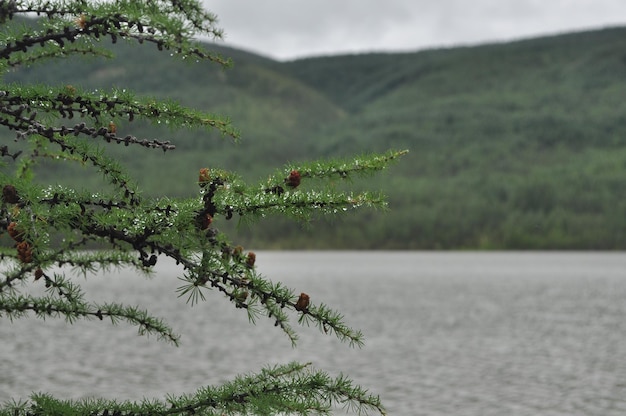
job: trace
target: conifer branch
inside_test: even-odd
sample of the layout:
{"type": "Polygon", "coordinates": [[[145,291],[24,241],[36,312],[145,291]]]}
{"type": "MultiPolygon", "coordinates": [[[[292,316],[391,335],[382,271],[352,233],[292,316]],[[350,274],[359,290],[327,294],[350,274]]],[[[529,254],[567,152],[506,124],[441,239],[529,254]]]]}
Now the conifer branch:
{"type": "Polygon", "coordinates": [[[45,50],[41,51],[35,50],[23,56],[7,61],[6,65],[13,68],[23,66],[28,66],[50,58],[59,58],[68,57],[72,55],[82,55],[99,56],[112,59],[113,55],[107,51],[102,49],[97,49],[92,46],[73,45],[71,46],[67,46],[60,50],[56,51],[45,50]]]}
{"type": "Polygon", "coordinates": [[[375,172],[385,169],[390,163],[407,154],[408,150],[391,150],[384,154],[363,155],[348,159],[340,159],[324,161],[305,162],[297,166],[293,165],[286,168],[282,175],[286,176],[288,172],[296,169],[300,174],[301,178],[329,178],[338,177],[343,179],[347,179],[354,175],[370,175],[375,172]]]}
{"type": "Polygon", "coordinates": [[[47,29],[43,32],[34,34],[30,31],[4,40],[4,47],[0,49],[0,60],[7,59],[19,52],[24,52],[37,45],[55,50],[50,56],[60,56],[65,45],[87,37],[98,39],[102,36],[110,38],[113,44],[120,38],[133,39],[140,43],[147,42],[155,44],[159,50],[174,50],[182,57],[194,57],[198,59],[210,60],[225,66],[231,65],[229,61],[216,54],[205,51],[188,40],[194,36],[208,36],[221,39],[222,31],[215,26],[217,20],[216,16],[201,9],[197,2],[163,1],[129,2],[125,0],[114,4],[84,1],[76,2],[58,2],[35,3],[23,5],[14,1],[3,1],[0,10],[0,22],[11,18],[18,13],[34,13],[47,16],[49,21],[43,23],[47,29]],[[68,21],[61,19],[67,15],[74,16],[73,20],[68,21]]]}
{"type": "Polygon", "coordinates": [[[36,394],[31,397],[32,404],[18,403],[6,410],[13,413],[0,413],[0,416],[22,416],[39,414],[47,409],[56,409],[58,414],[158,416],[201,414],[206,415],[217,415],[230,414],[247,415],[296,414],[300,415],[317,414],[328,415],[338,408],[343,408],[359,414],[366,414],[372,410],[382,415],[386,414],[379,397],[369,393],[342,375],[334,378],[322,371],[312,369],[310,364],[289,363],[285,365],[265,368],[258,373],[237,377],[232,381],[218,387],[205,387],[192,394],[168,397],[166,401],[122,402],[102,400],[83,400],[79,401],[59,400],[44,394],[36,394]]]}
{"type": "Polygon", "coordinates": [[[131,122],[137,117],[154,122],[163,123],[173,127],[193,127],[214,128],[236,140],[240,133],[230,125],[230,119],[186,108],[174,102],[162,101],[144,97],[140,98],[126,91],[115,90],[109,93],[90,93],[68,86],[44,89],[36,87],[10,86],[10,90],[0,91],[0,113],[10,117],[2,119],[2,124],[19,132],[18,137],[34,133],[30,127],[39,111],[58,114],[62,118],[72,119],[75,115],[92,118],[98,127],[88,127],[84,121],[73,126],[48,127],[48,131],[62,136],[77,135],[89,136],[93,138],[100,137],[108,143],[138,144],[144,147],[160,148],[164,151],[172,150],[176,147],[168,141],[139,139],[129,135],[122,137],[117,135],[117,127],[111,120],[124,118],[131,122]]]}
{"type": "MultiPolygon", "coordinates": [[[[146,139],[120,133],[116,123],[141,119],[175,128],[206,128],[236,139],[240,136],[228,118],[187,108],[173,101],[137,96],[125,90],[88,91],[72,86],[0,85],[0,126],[14,133],[16,147],[0,145],[0,164],[17,167],[12,175],[0,169],[0,233],[8,235],[10,246],[0,249],[0,318],[16,319],[31,315],[40,318],[63,318],[71,324],[78,319],[124,321],[137,327],[140,335],[153,335],[177,345],[178,337],[167,324],[137,306],[89,302],[80,285],[66,275],[69,268],[87,275],[123,266],[145,275],[153,271],[161,257],[171,258],[180,267],[181,285],[176,292],[193,304],[205,300],[209,291],[217,292],[236,307],[246,312],[251,324],[262,316],[273,321],[295,346],[298,336],[290,321],[313,326],[355,347],[363,344],[362,333],[347,326],[342,315],[311,295],[274,282],[259,273],[255,267],[256,254],[230,242],[216,226],[235,217],[258,219],[274,212],[306,221],[318,214],[335,214],[362,207],[385,207],[385,198],[376,194],[343,192],[330,185],[335,179],[350,179],[384,169],[404,151],[339,160],[330,160],[288,165],[261,183],[250,186],[233,173],[214,168],[200,169],[197,198],[142,198],[137,186],[116,160],[103,154],[105,145],[114,144],[169,151],[175,148],[170,140],[146,139]],[[42,157],[80,163],[102,174],[113,191],[78,190],[62,186],[43,186],[36,183],[34,166],[42,157]],[[29,288],[45,289],[45,296],[36,297],[27,293],[29,288]],[[88,244],[97,244],[98,250],[81,252],[88,244]],[[26,152],[18,147],[25,142],[31,145],[26,152]],[[80,122],[66,122],[80,116],[80,122]]],[[[0,1],[0,71],[76,54],[109,56],[93,42],[105,38],[115,43],[121,40],[152,44],[179,57],[207,60],[226,66],[231,62],[203,49],[193,36],[222,37],[216,18],[196,0],[46,1],[0,1]],[[16,15],[40,15],[35,25],[7,25],[16,15]]],[[[47,395],[33,395],[30,401],[0,407],[0,415],[69,414],[113,415],[266,414],[330,414],[336,406],[346,406],[359,412],[372,410],[384,415],[380,400],[342,376],[333,378],[306,365],[291,364],[264,369],[256,375],[241,376],[221,386],[200,388],[195,394],[138,403],[100,400],[62,401],[47,395]]]]}
{"type": "Polygon", "coordinates": [[[150,316],[145,310],[113,303],[105,304],[87,304],[76,299],[66,300],[55,298],[51,296],[40,298],[22,295],[17,296],[0,294],[0,318],[4,313],[9,319],[22,318],[28,312],[34,312],[37,317],[44,319],[48,317],[64,317],[67,322],[71,323],[80,318],[97,318],[102,321],[107,316],[113,325],[122,320],[138,326],[139,335],[148,335],[153,334],[178,346],[179,338],[162,320],[150,316]]]}

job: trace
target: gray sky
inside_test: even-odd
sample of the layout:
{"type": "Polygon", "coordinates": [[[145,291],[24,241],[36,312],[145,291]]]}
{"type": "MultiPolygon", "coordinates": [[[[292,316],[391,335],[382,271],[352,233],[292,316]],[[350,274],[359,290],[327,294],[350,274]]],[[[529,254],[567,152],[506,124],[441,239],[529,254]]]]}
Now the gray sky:
{"type": "Polygon", "coordinates": [[[282,60],[310,56],[375,51],[411,51],[428,48],[461,45],[469,45],[611,26],[626,25],[626,0],[306,0],[204,0],[206,8],[219,16],[220,26],[226,33],[225,44],[282,60]]]}

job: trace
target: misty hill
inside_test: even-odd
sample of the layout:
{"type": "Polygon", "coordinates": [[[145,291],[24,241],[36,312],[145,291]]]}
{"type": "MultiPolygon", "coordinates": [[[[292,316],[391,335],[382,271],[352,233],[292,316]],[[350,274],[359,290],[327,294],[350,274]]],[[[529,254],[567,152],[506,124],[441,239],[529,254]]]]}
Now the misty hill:
{"type": "MultiPolygon", "coordinates": [[[[285,163],[304,159],[408,148],[411,153],[381,177],[367,178],[368,189],[383,189],[390,197],[391,213],[366,212],[333,225],[321,220],[304,229],[300,225],[269,220],[253,230],[241,229],[242,238],[255,247],[451,248],[519,248],[602,249],[626,248],[626,103],[626,28],[615,28],[499,44],[398,54],[368,54],[312,58],[283,63],[238,50],[210,45],[236,62],[233,69],[224,70],[210,63],[185,63],[147,46],[113,45],[117,58],[108,62],[94,57],[18,70],[9,77],[13,80],[75,85],[92,90],[116,86],[155,96],[170,97],[192,106],[230,116],[242,133],[241,143],[195,131],[171,131],[135,123],[120,127],[138,136],[171,138],[178,150],[166,154],[113,146],[109,151],[120,156],[140,179],[148,192],[188,195],[195,191],[193,182],[201,166],[216,166],[240,171],[245,177],[255,181],[285,163]]],[[[47,166],[50,177],[78,177],[85,183],[98,180],[79,172],[47,166]]]]}

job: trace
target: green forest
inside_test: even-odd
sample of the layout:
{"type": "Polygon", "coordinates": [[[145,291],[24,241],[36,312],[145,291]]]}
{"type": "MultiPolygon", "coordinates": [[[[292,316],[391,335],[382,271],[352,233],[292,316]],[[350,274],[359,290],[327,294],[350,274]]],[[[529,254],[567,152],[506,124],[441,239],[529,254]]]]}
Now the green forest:
{"type": "MultiPolygon", "coordinates": [[[[123,127],[138,137],[176,140],[176,151],[166,153],[114,146],[102,148],[120,160],[139,180],[146,194],[184,196],[196,194],[198,169],[208,167],[242,172],[246,180],[257,181],[274,172],[275,167],[304,160],[365,154],[393,149],[409,149],[410,153],[380,176],[360,179],[368,189],[379,189],[388,195],[389,211],[363,211],[342,219],[315,218],[307,225],[266,217],[252,230],[244,217],[227,224],[240,242],[259,249],[626,249],[626,28],[613,28],[504,43],[404,53],[381,53],[320,57],[282,62],[212,43],[209,47],[232,59],[232,68],[224,69],[206,62],[180,62],[150,46],[138,48],[121,42],[109,46],[115,58],[77,57],[16,70],[4,81],[64,85],[75,93],[97,90],[109,95],[124,94],[127,87],[142,95],[171,98],[185,105],[229,117],[242,135],[239,141],[201,131],[174,132],[165,125],[133,123],[123,127]]],[[[42,168],[47,181],[92,185],[102,179],[70,164],[52,160],[42,168]]]]}

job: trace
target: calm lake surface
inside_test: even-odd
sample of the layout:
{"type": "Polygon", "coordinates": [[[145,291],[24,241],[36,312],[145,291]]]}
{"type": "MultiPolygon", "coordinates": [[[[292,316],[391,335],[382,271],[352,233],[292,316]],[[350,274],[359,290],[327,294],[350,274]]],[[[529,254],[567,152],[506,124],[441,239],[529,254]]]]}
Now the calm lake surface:
{"type": "Polygon", "coordinates": [[[307,362],[336,376],[342,371],[373,392],[380,395],[390,415],[626,415],[626,253],[576,253],[300,252],[261,252],[256,254],[259,271],[273,280],[282,280],[298,292],[310,293],[312,301],[324,303],[343,312],[348,323],[364,332],[367,341],[363,349],[354,349],[312,328],[302,328],[299,346],[293,350],[288,339],[268,321],[261,320],[256,326],[249,326],[245,312],[235,309],[219,292],[208,293],[207,302],[191,307],[175,295],[177,267],[161,261],[157,275],[150,279],[120,271],[86,280],[77,276],[92,299],[138,304],[167,320],[182,337],[182,345],[177,348],[154,338],[138,337],[134,328],[122,323],[113,328],[106,320],[79,322],[69,327],[61,320],[0,320],[0,401],[27,397],[33,391],[45,391],[62,398],[102,397],[138,400],[163,397],[168,393],[192,393],[198,386],[221,383],[240,373],[256,371],[266,365],[294,361],[307,362]]]}

